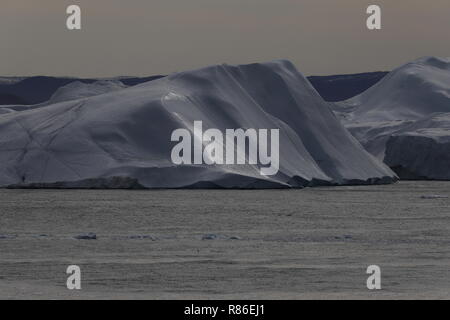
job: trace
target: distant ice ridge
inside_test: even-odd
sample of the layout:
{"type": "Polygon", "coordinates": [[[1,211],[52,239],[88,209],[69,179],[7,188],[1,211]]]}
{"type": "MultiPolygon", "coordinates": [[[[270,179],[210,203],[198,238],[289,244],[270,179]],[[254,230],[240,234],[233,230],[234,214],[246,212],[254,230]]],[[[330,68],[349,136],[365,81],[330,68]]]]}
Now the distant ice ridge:
{"type": "Polygon", "coordinates": [[[84,83],[80,81],[75,81],[57,89],[48,101],[42,103],[31,105],[0,105],[0,114],[8,113],[16,111],[22,111],[40,108],[43,107],[60,102],[64,102],[68,101],[81,99],[116,91],[126,88],[128,87],[118,80],[99,80],[92,83],[84,83]]]}
{"type": "Polygon", "coordinates": [[[121,90],[128,87],[121,82],[117,80],[100,80],[90,84],[85,83],[78,81],[71,82],[67,85],[60,88],[54,93],[47,104],[73,100],[90,97],[110,92],[121,90]]]}
{"type": "Polygon", "coordinates": [[[21,81],[25,78],[23,77],[0,77],[0,84],[13,84],[21,81]]]}
{"type": "Polygon", "coordinates": [[[289,61],[277,61],[237,66],[220,65],[174,74],[164,78],[128,88],[119,88],[115,85],[101,86],[100,95],[97,87],[77,84],[63,88],[48,103],[28,108],[16,109],[0,115],[0,186],[46,188],[284,188],[323,185],[392,183],[397,177],[388,167],[364,150],[333,114],[329,106],[289,61]],[[226,129],[280,129],[280,170],[275,176],[261,176],[258,167],[254,165],[174,165],[171,160],[171,150],[175,143],[170,141],[174,129],[184,128],[190,130],[195,120],[201,120],[205,130],[209,128],[226,129]]]}
{"type": "Polygon", "coordinates": [[[425,57],[405,65],[393,71],[371,88],[358,96],[337,105],[335,110],[351,133],[359,140],[368,151],[394,169],[402,179],[425,179],[450,180],[450,59],[431,57],[425,57]]]}

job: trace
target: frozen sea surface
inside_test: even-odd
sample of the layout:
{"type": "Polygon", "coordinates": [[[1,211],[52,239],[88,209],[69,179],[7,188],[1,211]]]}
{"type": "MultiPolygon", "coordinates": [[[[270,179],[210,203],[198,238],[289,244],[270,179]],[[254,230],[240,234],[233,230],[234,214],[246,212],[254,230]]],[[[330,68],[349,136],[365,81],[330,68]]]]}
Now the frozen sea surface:
{"type": "Polygon", "coordinates": [[[297,190],[273,190],[251,191],[215,190],[127,191],[51,190],[0,190],[0,298],[53,299],[129,298],[146,299],[246,298],[271,299],[420,298],[450,298],[450,182],[403,182],[385,186],[331,187],[297,190]],[[82,291],[69,291],[66,287],[66,267],[73,264],[80,265],[82,273],[82,291]],[[366,268],[373,264],[380,265],[382,272],[382,291],[369,291],[366,287],[366,268]]]}

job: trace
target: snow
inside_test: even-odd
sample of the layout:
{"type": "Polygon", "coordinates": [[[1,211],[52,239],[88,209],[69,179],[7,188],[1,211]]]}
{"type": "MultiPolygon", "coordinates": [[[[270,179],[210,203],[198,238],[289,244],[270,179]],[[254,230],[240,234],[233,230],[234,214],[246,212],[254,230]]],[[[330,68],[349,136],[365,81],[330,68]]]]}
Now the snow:
{"type": "Polygon", "coordinates": [[[117,80],[101,80],[95,82],[91,84],[85,83],[79,81],[75,81],[69,84],[58,89],[52,96],[47,104],[73,100],[94,96],[110,92],[121,90],[127,87],[121,82],[117,80]]]}
{"type": "Polygon", "coordinates": [[[84,83],[80,81],[75,81],[68,84],[57,89],[47,102],[31,105],[0,105],[0,114],[34,109],[46,106],[60,102],[82,99],[111,92],[118,91],[128,87],[117,80],[101,80],[91,83],[84,83]]]}
{"type": "Polygon", "coordinates": [[[211,66],[201,69],[173,74],[167,77],[127,88],[119,88],[112,84],[93,87],[82,84],[74,84],[62,89],[47,103],[26,108],[10,108],[10,112],[0,115],[0,186],[19,186],[59,188],[120,187],[171,188],[281,188],[323,185],[388,183],[396,180],[395,174],[385,165],[365,151],[344,127],[304,76],[288,61],[273,62],[234,66],[226,65],[211,66]],[[257,165],[174,165],[171,160],[171,150],[175,144],[171,140],[172,131],[179,128],[191,129],[195,120],[201,120],[205,130],[209,128],[226,129],[280,129],[280,170],[276,176],[261,176],[257,165]]]}
{"type": "Polygon", "coordinates": [[[402,179],[427,179],[450,180],[450,59],[431,57],[425,57],[400,67],[389,74],[377,84],[365,92],[347,101],[338,104],[333,108],[345,125],[367,150],[395,170],[402,179]]]}
{"type": "Polygon", "coordinates": [[[0,85],[11,85],[19,82],[26,78],[22,77],[0,77],[0,85]]]}
{"type": "Polygon", "coordinates": [[[390,73],[379,82],[363,93],[347,101],[346,106],[354,108],[350,118],[360,121],[364,120],[365,122],[374,121],[413,120],[418,120],[433,113],[442,112],[450,112],[450,87],[449,83],[450,75],[450,60],[442,58],[430,57],[424,57],[400,67],[390,73]]]}

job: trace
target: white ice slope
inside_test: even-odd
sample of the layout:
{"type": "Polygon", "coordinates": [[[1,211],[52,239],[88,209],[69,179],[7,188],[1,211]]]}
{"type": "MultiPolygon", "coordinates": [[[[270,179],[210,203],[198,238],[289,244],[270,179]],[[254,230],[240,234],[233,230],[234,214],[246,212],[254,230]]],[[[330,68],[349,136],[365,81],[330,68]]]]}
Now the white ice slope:
{"type": "Polygon", "coordinates": [[[431,179],[450,180],[450,60],[436,57],[425,57],[400,67],[389,74],[377,84],[362,94],[338,105],[336,111],[352,134],[360,141],[367,150],[394,169],[403,179],[431,179]]]}
{"type": "Polygon", "coordinates": [[[28,110],[16,110],[0,115],[0,186],[16,185],[37,187],[162,188],[205,187],[242,188],[297,187],[322,184],[385,183],[395,181],[396,177],[391,170],[364,150],[336,118],[329,107],[301,74],[287,60],[268,63],[236,66],[222,65],[174,74],[168,77],[121,90],[80,99],[56,103],[28,110]],[[194,120],[202,120],[204,129],[280,129],[280,170],[276,176],[261,176],[258,166],[253,165],[174,165],[171,160],[171,150],[176,143],[171,141],[171,133],[178,128],[192,129],[194,120]]]}
{"type": "Polygon", "coordinates": [[[121,90],[128,87],[121,82],[117,80],[100,80],[93,83],[89,84],[78,81],[71,82],[67,85],[60,88],[55,92],[47,103],[48,104],[52,104],[54,103],[90,97],[102,94],[116,91],[121,90]]]}

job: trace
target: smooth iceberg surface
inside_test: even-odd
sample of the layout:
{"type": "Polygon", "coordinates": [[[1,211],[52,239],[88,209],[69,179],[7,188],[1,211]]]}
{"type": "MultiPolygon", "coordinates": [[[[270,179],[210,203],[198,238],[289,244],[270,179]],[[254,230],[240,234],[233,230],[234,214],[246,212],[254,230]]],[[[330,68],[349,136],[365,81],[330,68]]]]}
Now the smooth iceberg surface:
{"type": "Polygon", "coordinates": [[[400,67],[389,74],[378,83],[365,92],[347,101],[336,105],[335,110],[345,125],[367,150],[392,168],[404,179],[427,179],[450,180],[450,59],[431,57],[425,57],[400,67]]]}
{"type": "Polygon", "coordinates": [[[385,165],[367,152],[343,126],[305,77],[287,60],[238,66],[220,65],[180,73],[132,87],[120,88],[116,85],[102,85],[100,89],[77,84],[62,89],[57,101],[20,109],[12,109],[0,115],[0,186],[75,188],[103,187],[166,188],[282,188],[337,184],[359,184],[388,183],[396,180],[396,175],[385,165]],[[231,129],[279,129],[280,141],[280,162],[278,174],[271,176],[262,176],[257,165],[175,165],[171,159],[171,151],[175,144],[171,139],[172,131],[181,128],[192,130],[193,121],[202,121],[204,128],[231,129]],[[60,101],[66,96],[70,101],[60,101]],[[84,97],[73,100],[80,94],[84,97]]]}
{"type": "Polygon", "coordinates": [[[47,103],[48,104],[56,103],[64,101],[76,100],[79,99],[116,91],[121,90],[128,87],[121,82],[117,80],[100,80],[93,83],[89,84],[78,81],[74,81],[67,85],[57,89],[55,93],[51,97],[47,103]]]}

